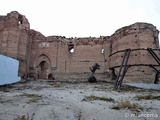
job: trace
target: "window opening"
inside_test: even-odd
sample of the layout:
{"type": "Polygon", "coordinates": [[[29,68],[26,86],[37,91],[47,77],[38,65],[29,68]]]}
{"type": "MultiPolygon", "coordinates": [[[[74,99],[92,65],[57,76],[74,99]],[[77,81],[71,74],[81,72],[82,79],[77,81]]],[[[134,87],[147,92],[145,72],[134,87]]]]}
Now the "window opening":
{"type": "Polygon", "coordinates": [[[102,48],[101,53],[104,54],[104,49],[103,50],[102,48]]]}
{"type": "Polygon", "coordinates": [[[74,52],[74,44],[71,42],[69,42],[68,47],[69,52],[72,53],[74,52]]]}

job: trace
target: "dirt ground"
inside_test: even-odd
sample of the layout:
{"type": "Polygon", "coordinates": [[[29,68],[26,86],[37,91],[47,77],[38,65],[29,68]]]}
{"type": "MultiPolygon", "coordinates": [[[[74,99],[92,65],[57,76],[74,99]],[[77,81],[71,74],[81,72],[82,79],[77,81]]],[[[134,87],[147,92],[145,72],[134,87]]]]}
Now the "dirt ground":
{"type": "Polygon", "coordinates": [[[113,89],[114,84],[105,82],[93,83],[93,84],[85,82],[62,82],[56,81],[39,80],[35,81],[30,81],[13,84],[4,86],[0,86],[0,120],[160,120],[160,90],[150,90],[144,89],[123,85],[119,91],[113,89]]]}

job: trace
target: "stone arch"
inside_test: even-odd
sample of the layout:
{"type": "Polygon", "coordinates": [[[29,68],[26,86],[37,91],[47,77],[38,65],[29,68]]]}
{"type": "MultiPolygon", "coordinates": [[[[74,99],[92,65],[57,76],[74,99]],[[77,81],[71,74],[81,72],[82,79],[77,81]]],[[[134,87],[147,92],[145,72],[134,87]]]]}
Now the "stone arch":
{"type": "Polygon", "coordinates": [[[33,58],[30,60],[30,66],[35,68],[37,63],[37,59],[38,60],[40,56],[44,55],[45,56],[48,58],[52,66],[51,60],[51,56],[46,52],[42,52],[38,53],[31,57],[33,58]]]}
{"type": "Polygon", "coordinates": [[[48,56],[44,54],[41,54],[37,59],[35,62],[36,68],[37,78],[40,79],[48,79],[48,76],[51,72],[51,62],[48,56]]]}

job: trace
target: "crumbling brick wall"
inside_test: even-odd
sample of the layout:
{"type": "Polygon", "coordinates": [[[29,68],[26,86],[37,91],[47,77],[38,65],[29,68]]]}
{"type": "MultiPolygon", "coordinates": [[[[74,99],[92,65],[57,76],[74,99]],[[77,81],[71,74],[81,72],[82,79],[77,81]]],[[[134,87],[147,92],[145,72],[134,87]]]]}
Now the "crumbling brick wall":
{"type": "MultiPolygon", "coordinates": [[[[61,76],[61,75],[65,76],[65,75],[69,76],[74,75],[80,77],[80,74],[84,75],[90,72],[89,68],[95,63],[101,64],[101,69],[96,73],[101,73],[103,74],[109,72],[109,68],[115,68],[117,74],[120,66],[121,65],[122,59],[124,55],[124,52],[118,52],[129,48],[135,51],[132,51],[129,59],[128,65],[136,65],[131,67],[130,67],[126,75],[125,79],[129,79],[127,81],[132,81],[136,80],[137,81],[154,82],[155,72],[152,68],[147,65],[151,64],[158,65],[151,55],[146,49],[149,48],[157,49],[159,48],[158,33],[159,33],[155,26],[145,23],[135,23],[135,24],[128,26],[122,28],[116,31],[113,35],[109,36],[102,36],[98,38],[91,37],[85,38],[67,38],[60,36],[55,36],[45,37],[40,33],[36,31],[36,37],[34,36],[32,47],[32,51],[31,58],[35,58],[31,60],[31,68],[35,68],[34,72],[37,73],[36,68],[34,64],[40,55],[44,54],[50,58],[51,64],[51,72],[54,76],[58,75],[57,77],[61,76]],[[137,64],[146,64],[147,66],[136,66],[137,64]],[[69,51],[74,48],[74,52],[69,51]],[[139,50],[141,49],[145,49],[145,50],[139,50]],[[140,49],[138,50],[134,50],[135,49],[140,49]]],[[[159,51],[155,52],[159,55],[159,51]]]]}
{"type": "MultiPolygon", "coordinates": [[[[31,51],[30,56],[30,72],[37,74],[38,70],[36,62],[39,60],[39,56],[44,55],[48,57],[50,61],[51,72],[52,74],[53,72],[53,76],[59,74],[59,78],[62,74],[65,75],[70,75],[72,74],[76,76],[77,74],[84,73],[82,74],[90,73],[89,66],[90,68],[93,64],[97,63],[101,65],[101,69],[96,72],[101,73],[105,73],[107,70],[109,57],[108,56],[107,49],[109,52],[107,45],[105,44],[108,44],[107,39],[106,37],[95,38],[91,37],[87,38],[67,38],[59,36],[55,36],[45,37],[40,33],[35,31],[31,31],[30,36],[32,43],[31,51]]],[[[50,73],[46,73],[46,75],[50,74],[50,73]]]]}
{"type": "MultiPolygon", "coordinates": [[[[129,59],[128,64],[131,65],[136,65],[129,68],[125,77],[127,80],[127,82],[130,81],[134,82],[136,79],[136,83],[138,81],[153,82],[155,78],[155,70],[154,72],[153,68],[149,67],[150,64],[154,65],[158,65],[154,58],[151,55],[147,50],[147,48],[158,49],[159,49],[158,31],[155,26],[145,23],[135,23],[135,24],[128,26],[122,28],[116,31],[112,36],[112,52],[110,53],[114,54],[110,57],[111,60],[110,65],[111,69],[113,67],[115,67],[117,74],[118,74],[119,69],[122,62],[122,59],[124,55],[124,51],[122,52],[118,52],[126,49],[130,49],[132,50],[129,59]]],[[[154,52],[158,53],[157,54],[159,57],[159,50],[158,50],[154,52]]]]}
{"type": "Polygon", "coordinates": [[[28,19],[24,16],[15,11],[14,11],[4,16],[0,16],[0,54],[2,54],[16,59],[20,61],[19,76],[28,75],[33,77],[38,78],[48,79],[49,76],[52,76],[57,79],[63,77],[68,80],[72,77],[75,79],[80,79],[88,77],[90,73],[90,68],[93,64],[97,63],[101,66],[99,70],[95,71],[99,75],[98,79],[104,80],[108,77],[109,69],[111,68],[115,68],[116,75],[118,73],[124,54],[124,49],[132,49],[128,64],[133,65],[129,68],[127,73],[125,77],[125,81],[137,81],[154,82],[155,72],[152,68],[147,65],[151,64],[154,65],[158,65],[151,55],[146,49],[148,48],[158,49],[154,51],[159,55],[159,48],[158,31],[154,25],[146,23],[136,23],[122,28],[117,30],[113,35],[109,36],[92,37],[76,38],[68,38],[61,36],[49,36],[47,37],[37,31],[30,29],[28,19]],[[142,66],[139,64],[143,64],[142,66]]]}
{"type": "Polygon", "coordinates": [[[27,71],[27,63],[26,59],[27,49],[29,39],[28,36],[28,32],[30,28],[28,27],[30,26],[28,21],[26,17],[20,14],[16,11],[12,11],[12,12],[7,14],[7,16],[1,16],[0,19],[0,54],[16,59],[20,61],[19,72],[18,71],[19,76],[24,76],[27,71]],[[18,18],[21,17],[21,19],[18,18]]]}

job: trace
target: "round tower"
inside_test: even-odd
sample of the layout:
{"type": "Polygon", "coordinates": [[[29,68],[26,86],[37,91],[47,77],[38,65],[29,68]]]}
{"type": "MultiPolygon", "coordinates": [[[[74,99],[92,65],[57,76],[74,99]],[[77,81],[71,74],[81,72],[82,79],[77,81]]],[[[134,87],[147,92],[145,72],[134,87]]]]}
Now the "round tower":
{"type": "MultiPolygon", "coordinates": [[[[111,37],[110,62],[110,68],[114,68],[117,75],[118,75],[121,65],[125,55],[125,50],[128,49],[131,51],[128,58],[128,62],[127,65],[129,66],[124,78],[124,81],[122,82],[142,82],[153,83],[155,79],[155,77],[156,71],[150,66],[153,66],[158,69],[158,64],[151,54],[148,50],[148,48],[152,48],[152,49],[156,54],[159,57],[160,52],[159,47],[159,43],[158,36],[159,32],[154,25],[146,23],[136,23],[129,26],[127,26],[117,30],[111,37]]],[[[122,68],[125,66],[124,64],[122,68]]]]}

